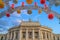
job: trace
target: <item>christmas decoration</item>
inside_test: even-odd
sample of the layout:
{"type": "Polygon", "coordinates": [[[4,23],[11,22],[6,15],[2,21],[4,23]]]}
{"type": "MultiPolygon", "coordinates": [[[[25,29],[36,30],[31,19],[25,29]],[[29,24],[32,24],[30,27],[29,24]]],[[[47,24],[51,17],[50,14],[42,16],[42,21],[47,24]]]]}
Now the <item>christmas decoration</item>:
{"type": "Polygon", "coordinates": [[[42,4],[45,4],[46,0],[40,0],[41,5],[42,4]]]}
{"type": "Polygon", "coordinates": [[[25,1],[29,4],[32,4],[33,0],[27,0],[25,1]]]}
{"type": "Polygon", "coordinates": [[[0,8],[4,8],[4,2],[0,1],[0,8]]]}
{"type": "Polygon", "coordinates": [[[19,10],[17,10],[17,13],[20,14],[22,12],[19,10]]]}
{"type": "Polygon", "coordinates": [[[10,14],[8,13],[6,13],[6,17],[10,17],[10,14]]]}
{"type": "Polygon", "coordinates": [[[48,17],[49,19],[53,19],[54,18],[54,14],[50,13],[49,15],[48,13],[48,17]]]}
{"type": "Polygon", "coordinates": [[[39,15],[42,11],[42,9],[39,9],[38,11],[39,15]]]}
{"type": "Polygon", "coordinates": [[[32,11],[30,10],[27,11],[28,14],[32,14],[32,11]]]}

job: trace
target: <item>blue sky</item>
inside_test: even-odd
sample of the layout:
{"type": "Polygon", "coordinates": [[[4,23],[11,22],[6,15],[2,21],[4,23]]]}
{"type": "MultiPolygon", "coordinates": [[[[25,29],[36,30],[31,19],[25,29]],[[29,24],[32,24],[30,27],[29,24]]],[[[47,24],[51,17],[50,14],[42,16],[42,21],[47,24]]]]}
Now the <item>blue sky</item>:
{"type": "MultiPolygon", "coordinates": [[[[3,30],[1,31],[0,32],[1,33],[6,33],[8,29],[12,27],[17,26],[20,24],[21,20],[28,21],[29,19],[30,17],[32,21],[39,21],[40,25],[50,27],[48,28],[52,28],[53,32],[53,33],[60,34],[60,28],[59,19],[55,17],[54,18],[53,20],[49,20],[48,18],[48,14],[46,14],[43,10],[41,14],[38,14],[38,10],[32,10],[32,14],[30,15],[27,14],[27,10],[21,10],[21,14],[17,14],[16,10],[15,13],[14,11],[12,15],[11,13],[11,16],[9,18],[5,16],[1,18],[0,19],[0,30],[3,30]]],[[[54,4],[53,6],[52,4],[51,9],[57,12],[58,13],[60,13],[59,10],[60,12],[60,6],[57,6],[57,8],[54,4]]],[[[19,3],[15,4],[15,7],[21,6],[21,2],[25,2],[25,5],[29,5],[26,3],[26,0],[18,0],[18,2],[19,3]]],[[[43,8],[43,6],[44,5],[40,4],[39,0],[33,0],[35,1],[31,4],[32,6],[34,2],[37,2],[38,4],[38,6],[42,6],[43,8]]],[[[4,9],[0,9],[0,13],[1,12],[5,10],[7,10],[7,9],[6,5],[4,9]]],[[[11,1],[9,2],[10,6],[13,2],[11,1]]],[[[49,5],[49,2],[46,2],[47,5],[49,5]]]]}

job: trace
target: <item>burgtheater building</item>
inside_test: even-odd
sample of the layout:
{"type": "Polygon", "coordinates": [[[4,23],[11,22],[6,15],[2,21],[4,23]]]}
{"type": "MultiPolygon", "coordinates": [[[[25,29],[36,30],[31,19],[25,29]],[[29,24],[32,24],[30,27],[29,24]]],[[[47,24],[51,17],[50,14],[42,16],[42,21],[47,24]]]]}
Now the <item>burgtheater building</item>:
{"type": "Polygon", "coordinates": [[[20,25],[17,27],[10,28],[8,31],[8,33],[4,34],[0,34],[0,40],[60,40],[60,34],[54,34],[52,31],[52,29],[45,26],[41,26],[39,22],[26,21],[22,21],[20,25]]]}

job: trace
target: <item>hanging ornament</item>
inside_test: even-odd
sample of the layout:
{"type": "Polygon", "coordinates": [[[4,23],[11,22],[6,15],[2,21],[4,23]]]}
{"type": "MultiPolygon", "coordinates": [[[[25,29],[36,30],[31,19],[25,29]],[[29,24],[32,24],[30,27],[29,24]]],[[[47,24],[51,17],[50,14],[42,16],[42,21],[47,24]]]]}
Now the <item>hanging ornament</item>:
{"type": "Polygon", "coordinates": [[[17,10],[17,13],[20,14],[22,12],[19,10],[17,10]]]}
{"type": "Polygon", "coordinates": [[[35,2],[34,5],[37,9],[38,6],[37,5],[37,2],[35,2]]]}
{"type": "Polygon", "coordinates": [[[27,11],[28,14],[32,14],[32,11],[30,10],[27,11]]]}
{"type": "Polygon", "coordinates": [[[18,1],[19,0],[14,0],[12,1],[16,4],[18,1]]]}
{"type": "Polygon", "coordinates": [[[4,2],[0,1],[0,8],[4,8],[4,2]]]}
{"type": "Polygon", "coordinates": [[[14,4],[13,5],[12,3],[11,8],[14,9],[14,4]]]}
{"type": "Polygon", "coordinates": [[[45,3],[44,6],[45,11],[49,10],[48,9],[48,7],[45,3]]]}
{"type": "Polygon", "coordinates": [[[27,0],[25,1],[29,4],[32,4],[33,0],[27,0]]]}
{"type": "Polygon", "coordinates": [[[39,9],[38,12],[39,14],[42,13],[42,9],[39,9]]]}
{"type": "Polygon", "coordinates": [[[45,4],[46,0],[40,0],[41,5],[42,4],[45,4]]]}
{"type": "Polygon", "coordinates": [[[8,13],[6,13],[6,17],[10,17],[10,14],[8,13]]]}
{"type": "Polygon", "coordinates": [[[53,19],[54,18],[54,14],[50,13],[49,15],[48,13],[48,17],[49,19],[53,19]]]}
{"type": "Polygon", "coordinates": [[[22,7],[24,7],[24,2],[22,2],[22,7]]]}

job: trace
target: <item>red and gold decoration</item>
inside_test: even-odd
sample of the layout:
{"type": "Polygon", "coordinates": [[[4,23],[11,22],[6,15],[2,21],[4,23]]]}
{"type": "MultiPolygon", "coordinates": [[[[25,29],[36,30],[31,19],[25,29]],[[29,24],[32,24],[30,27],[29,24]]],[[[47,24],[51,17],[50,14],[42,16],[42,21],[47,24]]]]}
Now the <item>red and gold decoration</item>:
{"type": "Polygon", "coordinates": [[[4,8],[4,2],[1,0],[0,1],[0,8],[4,8]]]}
{"type": "Polygon", "coordinates": [[[19,14],[22,12],[18,9],[17,12],[19,14]]]}
{"type": "Polygon", "coordinates": [[[22,7],[24,7],[24,2],[22,2],[22,7]]]}
{"type": "Polygon", "coordinates": [[[36,8],[38,7],[37,2],[35,2],[34,5],[36,8]]]}
{"type": "Polygon", "coordinates": [[[12,3],[11,8],[14,9],[14,4],[13,5],[12,3]]]}
{"type": "Polygon", "coordinates": [[[32,11],[30,10],[27,11],[28,14],[32,14],[32,11]]]}
{"type": "Polygon", "coordinates": [[[41,5],[42,4],[45,4],[46,0],[40,0],[41,5]]]}
{"type": "Polygon", "coordinates": [[[10,17],[10,15],[7,11],[6,16],[6,17],[10,17]]]}
{"type": "Polygon", "coordinates": [[[54,14],[50,13],[49,15],[48,13],[48,19],[50,19],[50,20],[54,18],[54,14]]]}
{"type": "Polygon", "coordinates": [[[38,12],[40,15],[42,13],[42,9],[39,9],[38,12]]]}
{"type": "Polygon", "coordinates": [[[44,5],[44,10],[47,11],[48,9],[48,7],[45,3],[44,5]]]}
{"type": "Polygon", "coordinates": [[[33,0],[27,0],[25,1],[29,4],[32,4],[33,0]]]}

